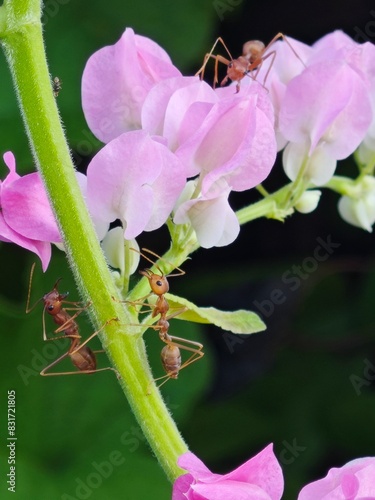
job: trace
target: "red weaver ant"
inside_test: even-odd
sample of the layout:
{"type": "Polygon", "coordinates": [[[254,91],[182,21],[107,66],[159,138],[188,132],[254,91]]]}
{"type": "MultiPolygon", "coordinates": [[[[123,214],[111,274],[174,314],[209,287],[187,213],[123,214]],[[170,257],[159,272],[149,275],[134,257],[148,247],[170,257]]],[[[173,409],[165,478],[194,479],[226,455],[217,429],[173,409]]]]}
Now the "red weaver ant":
{"type": "Polygon", "coordinates": [[[92,351],[86,344],[104,328],[111,320],[107,321],[102,327],[91,335],[85,342],[81,344],[81,337],[78,325],[75,319],[85,310],[90,306],[90,302],[83,306],[81,302],[73,302],[65,300],[69,293],[59,293],[58,287],[61,277],[56,281],[52,290],[36,301],[34,305],[29,308],[32,280],[35,266],[35,262],[31,269],[27,302],[26,309],[26,313],[30,313],[41,300],[44,304],[43,313],[43,340],[47,341],[68,338],[72,341],[69,350],[41,371],[40,374],[44,376],[70,375],[81,374],[88,374],[106,370],[113,370],[117,373],[115,369],[111,367],[96,369],[96,354],[104,351],[102,350],[92,351]],[[47,373],[47,371],[56,365],[67,356],[69,356],[73,364],[78,370],[69,372],[57,372],[47,373]],[[59,327],[53,331],[55,334],[62,333],[63,335],[52,338],[47,337],[45,325],[45,312],[52,316],[53,320],[59,327]],[[75,311],[72,317],[67,311],[75,311]],[[71,307],[64,307],[64,303],[70,306],[71,307]]]}
{"type": "MultiPolygon", "coordinates": [[[[166,344],[161,351],[161,359],[166,375],[156,379],[156,380],[166,379],[159,387],[170,379],[177,379],[180,371],[199,359],[205,354],[202,351],[203,345],[197,342],[179,337],[169,335],[169,320],[186,311],[186,308],[182,308],[167,316],[169,309],[169,305],[165,295],[169,290],[168,277],[179,276],[186,274],[181,268],[176,268],[179,272],[177,273],[165,275],[160,268],[148,257],[143,253],[139,252],[144,258],[156,267],[160,274],[155,273],[150,269],[140,270],[140,274],[147,278],[150,284],[151,292],[145,297],[139,301],[132,302],[135,305],[149,305],[143,301],[153,294],[157,296],[156,304],[151,307],[153,319],[160,313],[160,317],[155,325],[149,327],[159,331],[159,338],[166,344]],[[194,353],[183,363],[182,363],[180,349],[194,353]]],[[[157,254],[145,248],[141,250],[161,259],[157,254]]]]}
{"type": "Polygon", "coordinates": [[[251,76],[255,81],[261,67],[265,60],[271,57],[271,61],[263,82],[264,86],[276,56],[276,51],[274,50],[267,53],[268,49],[281,37],[289,46],[293,52],[300,61],[305,66],[302,60],[293,48],[283,33],[277,33],[266,47],[263,42],[256,40],[247,41],[243,46],[242,55],[236,59],[233,59],[229,50],[221,37],[216,40],[210,52],[205,55],[204,62],[202,66],[196,74],[196,76],[200,75],[203,80],[205,68],[209,59],[211,58],[215,59],[214,88],[218,81],[218,67],[219,61],[227,66],[227,74],[220,84],[222,87],[230,80],[236,83],[236,94],[240,89],[240,81],[254,70],[255,74],[251,76]],[[228,54],[230,59],[228,59],[220,55],[214,55],[213,52],[216,46],[220,42],[228,54]]]}

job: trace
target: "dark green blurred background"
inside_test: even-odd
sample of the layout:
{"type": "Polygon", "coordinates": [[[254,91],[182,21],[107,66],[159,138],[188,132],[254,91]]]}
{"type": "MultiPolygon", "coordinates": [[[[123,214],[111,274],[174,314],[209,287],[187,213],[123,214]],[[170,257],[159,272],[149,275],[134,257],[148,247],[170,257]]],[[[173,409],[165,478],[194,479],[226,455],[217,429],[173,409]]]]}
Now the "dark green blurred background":
{"type": "MultiPolygon", "coordinates": [[[[201,329],[178,322],[172,326],[182,336],[203,340],[207,357],[182,372],[179,380],[167,382],[162,391],[191,449],[215,472],[228,472],[271,442],[283,467],[286,484],[284,499],[294,499],[302,485],[324,475],[330,466],[339,466],[356,457],[375,455],[375,436],[372,427],[375,409],[375,317],[374,298],[375,282],[374,237],[341,221],[336,211],[337,196],[324,192],[318,210],[310,215],[295,215],[283,224],[263,219],[243,228],[239,239],[228,248],[199,251],[184,267],[188,275],[173,281],[172,290],[200,304],[230,309],[247,308],[263,313],[269,330],[249,338],[235,338],[214,328],[201,329]],[[314,253],[322,240],[327,242],[328,234],[337,246],[323,263],[314,260],[314,253]]],[[[12,498],[45,500],[70,499],[169,499],[171,488],[144,441],[111,371],[91,376],[41,378],[37,372],[62,352],[64,347],[42,341],[41,306],[27,317],[24,313],[30,267],[35,258],[11,244],[1,244],[1,354],[0,423],[0,498],[8,498],[7,485],[6,411],[7,391],[15,388],[17,401],[17,492],[12,498]]],[[[89,134],[80,105],[80,79],[87,57],[100,47],[117,42],[126,25],[162,44],[183,72],[194,73],[217,36],[222,36],[236,58],[244,41],[258,37],[266,42],[280,31],[308,43],[339,27],[360,41],[375,39],[375,12],[371,1],[260,2],[233,0],[144,1],[140,2],[46,0],[44,21],[47,50],[51,73],[60,77],[64,84],[58,100],[66,130],[78,167],[83,169],[100,144],[89,134]]],[[[31,158],[4,57],[0,58],[1,91],[0,98],[1,153],[11,149],[16,156],[20,173],[32,170],[31,158]]],[[[70,290],[72,300],[79,300],[62,252],[56,251],[46,275],[37,268],[32,293],[34,301],[51,288],[57,277],[63,277],[61,290],[70,290]]],[[[160,253],[169,244],[164,231],[144,236],[140,243],[160,253]]],[[[159,363],[160,343],[152,330],[146,338],[156,377],[162,373],[159,363]]],[[[266,183],[271,190],[286,181],[278,165],[266,183]]],[[[252,200],[249,193],[231,197],[237,209],[252,200]]],[[[340,166],[340,173],[356,174],[350,161],[340,166]]],[[[80,318],[83,337],[91,333],[87,318],[80,318]]]]}

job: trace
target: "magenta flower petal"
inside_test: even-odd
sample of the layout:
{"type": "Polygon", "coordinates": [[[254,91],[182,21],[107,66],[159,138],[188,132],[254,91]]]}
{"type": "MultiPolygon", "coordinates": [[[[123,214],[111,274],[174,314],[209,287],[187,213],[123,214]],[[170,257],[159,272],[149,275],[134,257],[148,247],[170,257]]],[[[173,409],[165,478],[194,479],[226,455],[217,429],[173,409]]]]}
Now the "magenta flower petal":
{"type": "Polygon", "coordinates": [[[210,471],[205,465],[197,456],[190,452],[186,452],[178,458],[177,462],[180,467],[191,472],[191,476],[201,481],[205,481],[209,482],[221,477],[219,474],[215,474],[210,471]]]}
{"type": "Polygon", "coordinates": [[[42,262],[43,271],[47,269],[51,256],[51,242],[60,242],[60,236],[54,216],[51,210],[44,186],[37,173],[30,174],[20,177],[16,172],[16,164],[14,154],[8,151],[3,157],[5,163],[10,172],[4,180],[0,182],[0,241],[12,242],[38,255],[42,262]]]}
{"type": "Polygon", "coordinates": [[[133,131],[121,135],[106,145],[92,160],[87,171],[87,193],[89,210],[94,217],[109,223],[117,219],[123,222],[126,239],[133,239],[145,230],[153,230],[162,225],[167,219],[186,182],[185,169],[175,155],[163,144],[153,139],[144,131],[133,131]]]}
{"type": "Polygon", "coordinates": [[[271,497],[260,487],[252,484],[240,483],[230,480],[216,484],[197,484],[192,486],[191,488],[194,492],[194,496],[191,498],[198,499],[221,500],[271,500],[271,497]]]}
{"type": "Polygon", "coordinates": [[[19,178],[7,185],[2,194],[2,203],[4,219],[9,226],[24,237],[42,241],[53,242],[61,242],[61,238],[58,227],[42,182],[38,173],[32,173],[19,178]]]}
{"type": "Polygon", "coordinates": [[[333,500],[337,499],[350,500],[366,500],[375,499],[375,457],[367,457],[354,460],[339,468],[334,468],[330,469],[326,477],[320,480],[311,483],[305,486],[299,493],[298,500],[333,500]]]}
{"type": "Polygon", "coordinates": [[[108,142],[124,132],[141,128],[141,108],[146,97],[151,88],[160,80],[181,75],[178,69],[173,66],[167,53],[153,41],[143,36],[135,35],[132,29],[127,28],[121,38],[116,44],[102,48],[91,56],[87,63],[83,74],[82,85],[82,104],[87,122],[94,135],[104,142],[108,142]]]}
{"type": "Polygon", "coordinates": [[[5,187],[7,183],[11,183],[12,182],[20,177],[16,172],[16,161],[14,156],[12,152],[8,151],[8,152],[4,153],[3,158],[5,164],[8,168],[9,169],[9,173],[4,181],[0,181],[4,188],[5,187]]]}
{"type": "Polygon", "coordinates": [[[178,478],[174,484],[172,500],[181,500],[185,499],[194,500],[208,499],[213,500],[279,500],[283,492],[283,480],[281,468],[272,452],[272,445],[268,445],[263,451],[229,474],[221,475],[211,473],[201,461],[190,452],[181,455],[178,460],[178,465],[190,473],[178,478]]]}
{"type": "Polygon", "coordinates": [[[6,223],[2,214],[0,212],[0,240],[9,243],[14,243],[19,246],[36,254],[40,259],[42,263],[42,268],[45,272],[51,259],[51,243],[43,241],[39,241],[24,237],[15,231],[6,223]]]}

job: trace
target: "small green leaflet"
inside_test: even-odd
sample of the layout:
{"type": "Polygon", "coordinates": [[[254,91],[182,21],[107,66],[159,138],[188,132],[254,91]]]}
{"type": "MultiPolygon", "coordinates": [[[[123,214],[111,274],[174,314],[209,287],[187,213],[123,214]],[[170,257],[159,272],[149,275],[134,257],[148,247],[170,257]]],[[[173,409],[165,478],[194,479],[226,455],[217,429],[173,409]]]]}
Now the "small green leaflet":
{"type": "Polygon", "coordinates": [[[188,309],[180,314],[176,315],[176,319],[208,324],[213,324],[227,331],[237,334],[251,334],[265,330],[266,326],[257,314],[253,312],[241,309],[236,311],[222,311],[212,307],[199,307],[193,303],[181,297],[168,293],[166,295],[170,308],[172,314],[179,309],[186,307],[188,309]]]}

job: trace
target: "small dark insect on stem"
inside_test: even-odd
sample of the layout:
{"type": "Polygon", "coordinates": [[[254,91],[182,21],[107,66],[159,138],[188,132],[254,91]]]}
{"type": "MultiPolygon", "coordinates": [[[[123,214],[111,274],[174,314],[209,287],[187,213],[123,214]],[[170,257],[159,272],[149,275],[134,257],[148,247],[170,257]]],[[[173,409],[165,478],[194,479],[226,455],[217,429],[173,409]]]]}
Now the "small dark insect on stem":
{"type": "Polygon", "coordinates": [[[62,82],[58,76],[54,77],[52,83],[53,93],[55,97],[57,97],[62,88],[62,82]]]}

